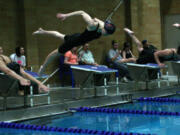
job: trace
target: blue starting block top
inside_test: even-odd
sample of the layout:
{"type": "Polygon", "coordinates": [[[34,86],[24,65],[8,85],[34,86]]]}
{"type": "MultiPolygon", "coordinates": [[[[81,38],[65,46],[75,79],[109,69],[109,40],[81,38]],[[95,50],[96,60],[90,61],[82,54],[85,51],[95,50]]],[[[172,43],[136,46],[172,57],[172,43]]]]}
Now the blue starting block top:
{"type": "Polygon", "coordinates": [[[39,75],[38,73],[30,71],[25,70],[25,72],[29,74],[35,78],[38,79],[43,78],[47,78],[49,76],[45,74],[44,74],[40,76],[39,75]]]}
{"type": "Polygon", "coordinates": [[[152,63],[148,63],[144,65],[150,66],[159,67],[158,64],[152,63]]]}
{"type": "Polygon", "coordinates": [[[90,71],[98,73],[107,73],[118,72],[118,70],[109,68],[105,66],[99,66],[85,65],[72,65],[71,68],[73,69],[85,71],[90,71]]]}
{"type": "Polygon", "coordinates": [[[128,63],[127,64],[127,65],[132,66],[141,67],[145,68],[154,69],[167,68],[167,66],[161,67],[158,66],[158,64],[152,63],[142,64],[128,63]]]}

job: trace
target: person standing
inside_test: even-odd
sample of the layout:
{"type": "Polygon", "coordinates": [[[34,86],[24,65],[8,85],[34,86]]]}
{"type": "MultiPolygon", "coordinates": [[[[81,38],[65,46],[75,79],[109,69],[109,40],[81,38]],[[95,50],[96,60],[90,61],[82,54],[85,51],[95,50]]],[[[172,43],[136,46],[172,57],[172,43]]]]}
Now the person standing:
{"type": "Polygon", "coordinates": [[[119,46],[118,42],[117,42],[113,40],[112,43],[112,48],[109,50],[108,55],[108,59],[109,57],[111,64],[112,62],[113,67],[111,68],[114,68],[118,69],[120,78],[125,79],[123,80],[127,81],[127,79],[131,81],[132,79],[130,76],[127,65],[124,64],[131,61],[124,59],[123,59],[121,55],[121,51],[119,49],[118,51],[118,46],[119,46]]]}

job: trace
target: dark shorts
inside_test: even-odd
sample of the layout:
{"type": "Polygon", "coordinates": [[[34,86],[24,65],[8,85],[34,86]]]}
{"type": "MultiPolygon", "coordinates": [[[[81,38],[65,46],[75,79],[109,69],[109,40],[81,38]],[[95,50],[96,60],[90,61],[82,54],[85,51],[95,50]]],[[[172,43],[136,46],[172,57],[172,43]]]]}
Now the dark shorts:
{"type": "Polygon", "coordinates": [[[74,47],[76,47],[81,45],[84,43],[81,43],[80,33],[75,33],[77,34],[67,35],[64,37],[64,43],[61,45],[60,45],[58,49],[59,53],[63,54],[70,50],[74,47]]]}
{"type": "Polygon", "coordinates": [[[159,58],[161,62],[170,61],[176,61],[180,60],[180,55],[177,55],[173,54],[175,55],[164,56],[159,58]]]}

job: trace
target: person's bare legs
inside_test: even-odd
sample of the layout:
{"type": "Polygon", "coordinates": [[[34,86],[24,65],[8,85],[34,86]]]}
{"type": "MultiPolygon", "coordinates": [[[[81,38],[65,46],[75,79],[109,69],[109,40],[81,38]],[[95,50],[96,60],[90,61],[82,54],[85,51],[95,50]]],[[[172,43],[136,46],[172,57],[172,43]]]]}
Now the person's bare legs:
{"type": "Polygon", "coordinates": [[[136,58],[127,58],[125,59],[121,59],[120,62],[123,63],[136,63],[136,58]]]}
{"type": "MultiPolygon", "coordinates": [[[[61,55],[58,53],[58,49],[55,50],[50,53],[49,53],[44,62],[43,65],[42,64],[39,70],[39,74],[41,77],[42,74],[45,70],[49,63],[51,63],[51,61],[52,61],[57,57],[61,55]]],[[[65,35],[56,31],[50,31],[44,30],[41,28],[40,27],[37,31],[33,32],[33,35],[50,35],[58,38],[62,40],[63,42],[64,40],[65,35]]]]}
{"type": "Polygon", "coordinates": [[[48,31],[41,28],[39,28],[39,29],[31,34],[36,35],[50,35],[58,38],[62,40],[63,42],[64,40],[65,35],[57,31],[48,31]]]}
{"type": "Polygon", "coordinates": [[[55,50],[50,53],[49,53],[44,62],[42,66],[41,64],[41,66],[38,73],[39,73],[40,77],[42,75],[49,63],[51,63],[55,58],[60,56],[60,52],[59,54],[58,49],[55,50]]]}
{"type": "Polygon", "coordinates": [[[137,46],[139,52],[141,52],[143,49],[143,45],[142,44],[139,40],[134,34],[134,32],[127,28],[124,28],[124,31],[130,36],[137,46]]]}

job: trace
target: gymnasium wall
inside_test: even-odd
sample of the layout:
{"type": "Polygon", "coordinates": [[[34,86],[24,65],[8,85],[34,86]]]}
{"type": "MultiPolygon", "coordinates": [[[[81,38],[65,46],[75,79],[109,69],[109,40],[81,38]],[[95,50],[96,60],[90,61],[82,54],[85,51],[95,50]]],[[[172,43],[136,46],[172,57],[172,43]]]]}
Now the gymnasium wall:
{"type": "Polygon", "coordinates": [[[1,0],[0,3],[0,21],[1,19],[0,24],[0,33],[1,31],[0,38],[0,46],[2,46],[4,48],[5,54],[9,55],[10,53],[14,51],[14,49],[18,43],[19,41],[18,35],[18,31],[17,26],[18,26],[17,17],[17,10],[16,1],[14,0],[9,0],[5,1],[1,0]]]}
{"type": "MultiPolygon", "coordinates": [[[[140,41],[144,40],[144,39],[148,40],[148,42],[154,45],[158,48],[161,49],[161,25],[160,8],[160,4],[159,0],[132,0],[131,3],[131,11],[132,29],[135,33],[135,34],[140,41]]],[[[133,44],[133,50],[137,57],[138,54],[137,51],[137,48],[135,44],[133,44]]]]}
{"type": "MultiPolygon", "coordinates": [[[[160,6],[161,4],[160,10],[161,8],[161,22],[162,26],[161,24],[162,31],[162,35],[161,33],[162,38],[162,42],[163,46],[161,46],[165,48],[167,43],[166,40],[168,40],[164,38],[166,38],[165,35],[166,35],[165,32],[165,17],[167,16],[180,15],[180,1],[178,0],[167,0],[166,2],[162,0],[159,2],[161,2],[160,6]]],[[[179,21],[176,22],[180,23],[180,19],[179,21]]],[[[175,23],[174,21],[173,23],[175,23]]],[[[174,32],[173,34],[175,34],[174,32]]]]}

